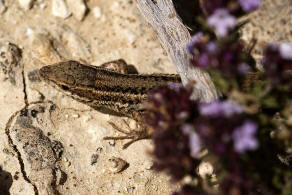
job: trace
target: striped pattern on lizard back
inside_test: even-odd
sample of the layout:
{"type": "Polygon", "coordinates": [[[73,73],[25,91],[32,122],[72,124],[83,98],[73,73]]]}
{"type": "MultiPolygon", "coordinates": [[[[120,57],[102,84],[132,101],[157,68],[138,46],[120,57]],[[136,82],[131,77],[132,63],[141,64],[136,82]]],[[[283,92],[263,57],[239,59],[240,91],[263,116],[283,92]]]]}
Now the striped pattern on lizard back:
{"type": "Polygon", "coordinates": [[[150,90],[167,83],[180,83],[180,76],[173,74],[123,74],[106,69],[94,66],[81,64],[75,61],[66,61],[68,62],[63,62],[52,65],[46,66],[40,69],[40,76],[47,82],[51,84],[75,99],[96,108],[101,107],[115,111],[124,115],[132,117],[138,113],[136,112],[143,112],[142,102],[147,99],[147,94],[150,90]]]}

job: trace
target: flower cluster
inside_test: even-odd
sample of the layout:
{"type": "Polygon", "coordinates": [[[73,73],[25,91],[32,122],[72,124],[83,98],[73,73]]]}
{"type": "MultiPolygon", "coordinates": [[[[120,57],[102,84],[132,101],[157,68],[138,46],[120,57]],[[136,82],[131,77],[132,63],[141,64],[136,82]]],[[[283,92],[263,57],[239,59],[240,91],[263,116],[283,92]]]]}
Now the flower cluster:
{"type": "Polygon", "coordinates": [[[212,68],[221,72],[223,76],[232,77],[240,75],[243,75],[250,71],[254,66],[254,65],[250,59],[250,55],[244,51],[244,47],[243,43],[239,41],[235,42],[233,39],[229,38],[222,39],[219,41],[214,41],[210,40],[206,34],[205,36],[200,32],[193,36],[193,37],[187,48],[192,55],[191,63],[196,67],[207,68],[212,68]]]}
{"type": "Polygon", "coordinates": [[[256,139],[255,134],[257,130],[257,125],[253,122],[246,118],[243,112],[243,108],[235,103],[231,101],[216,101],[206,104],[202,104],[199,106],[200,114],[195,124],[196,129],[205,147],[210,151],[219,155],[224,153],[236,151],[238,153],[244,153],[245,151],[252,150],[256,149],[258,144],[256,139]]]}
{"type": "Polygon", "coordinates": [[[220,90],[224,93],[233,89],[249,90],[244,86],[249,86],[249,84],[253,84],[253,82],[248,75],[256,70],[255,61],[251,55],[251,46],[247,46],[244,42],[239,39],[238,29],[241,25],[237,25],[237,17],[245,13],[253,11],[258,8],[260,4],[260,0],[244,0],[246,1],[238,0],[201,0],[201,6],[205,12],[205,23],[203,22],[205,29],[203,27],[202,32],[195,33],[187,47],[187,49],[191,55],[191,64],[196,67],[207,68],[219,90],[220,90]],[[223,80],[227,78],[232,81],[228,83],[223,80]]]}
{"type": "Polygon", "coordinates": [[[236,18],[244,13],[251,12],[259,7],[260,0],[200,0],[201,6],[204,10],[206,17],[204,22],[209,26],[193,36],[187,48],[192,57],[191,64],[196,67],[203,68],[209,72],[217,88],[223,95],[221,99],[206,103],[202,103],[198,100],[191,100],[192,88],[191,84],[185,88],[180,85],[173,85],[162,86],[153,91],[149,95],[145,120],[148,126],[153,129],[154,150],[153,154],[155,158],[154,168],[159,171],[167,171],[171,176],[173,181],[185,181],[181,189],[173,194],[178,195],[205,194],[220,194],[292,194],[291,170],[292,152],[292,105],[291,97],[292,93],[292,45],[285,43],[279,43],[269,44],[265,50],[263,61],[264,73],[256,70],[254,60],[250,55],[250,50],[239,40],[240,36],[234,28],[236,24],[236,18]],[[209,161],[214,167],[217,180],[212,176],[202,176],[198,170],[203,161],[209,161]],[[218,183],[218,187],[213,186],[218,183]]]}
{"type": "Polygon", "coordinates": [[[216,31],[218,36],[223,37],[227,35],[230,29],[234,28],[236,26],[237,22],[235,17],[229,14],[229,12],[225,9],[217,9],[208,19],[207,21],[210,26],[214,27],[216,31]]]}
{"type": "Polygon", "coordinates": [[[227,35],[229,30],[236,26],[237,22],[236,21],[236,17],[238,17],[255,10],[260,6],[260,0],[206,0],[202,0],[201,6],[206,16],[208,17],[207,21],[208,25],[215,28],[217,35],[223,37],[227,35]]]}
{"type": "MultiPolygon", "coordinates": [[[[235,185],[248,190],[244,186],[247,180],[245,175],[240,175],[238,172],[242,173],[240,156],[247,152],[256,150],[258,147],[257,132],[258,128],[256,124],[246,116],[242,107],[234,102],[230,101],[217,101],[210,103],[200,103],[196,101],[190,100],[191,90],[180,86],[170,87],[172,86],[162,86],[153,91],[149,95],[149,101],[147,105],[147,112],[146,121],[149,126],[154,129],[153,134],[153,139],[155,147],[153,154],[156,159],[154,164],[154,168],[159,171],[166,170],[172,177],[174,181],[178,181],[187,176],[198,178],[196,171],[197,167],[201,161],[198,158],[203,147],[207,148],[212,155],[225,155],[229,158],[232,158],[232,162],[238,164],[234,167],[232,163],[226,165],[226,169],[238,177],[238,181],[243,181],[235,185]]],[[[186,186],[181,191],[176,194],[188,194],[188,192],[195,192],[199,189],[186,186]]]]}
{"type": "Polygon", "coordinates": [[[238,15],[237,16],[245,14],[243,13],[248,13],[257,9],[260,5],[260,0],[202,0],[201,6],[204,11],[204,13],[208,16],[212,15],[216,10],[221,9],[226,9],[226,10],[234,15],[238,15]]]}
{"type": "Polygon", "coordinates": [[[186,89],[181,86],[162,86],[155,90],[149,97],[149,102],[147,105],[148,110],[147,114],[146,121],[150,127],[154,128],[153,137],[155,148],[153,154],[157,160],[154,165],[155,170],[167,170],[175,181],[182,179],[185,175],[196,175],[196,166],[198,165],[199,161],[190,155],[191,151],[189,144],[189,134],[182,131],[182,126],[191,118],[195,117],[196,113],[191,112],[197,108],[197,103],[189,99],[191,92],[191,90],[186,89]],[[173,106],[178,105],[180,106],[173,106]]]}
{"type": "Polygon", "coordinates": [[[291,73],[292,69],[292,45],[287,43],[270,43],[266,48],[264,54],[263,62],[263,66],[265,71],[266,78],[269,79],[272,83],[277,84],[287,84],[292,85],[292,77],[291,73]]]}

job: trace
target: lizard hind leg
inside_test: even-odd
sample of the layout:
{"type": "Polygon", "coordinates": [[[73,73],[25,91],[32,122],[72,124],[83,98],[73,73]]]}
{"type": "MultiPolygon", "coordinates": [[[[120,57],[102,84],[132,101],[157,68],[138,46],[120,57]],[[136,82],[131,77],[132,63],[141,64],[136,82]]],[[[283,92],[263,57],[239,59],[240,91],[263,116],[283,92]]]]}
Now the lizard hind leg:
{"type": "Polygon", "coordinates": [[[139,126],[136,122],[136,128],[134,129],[130,127],[129,123],[124,120],[122,120],[129,130],[128,131],[121,128],[112,122],[108,122],[115,130],[124,134],[124,136],[117,136],[115,137],[109,136],[102,138],[105,140],[117,140],[130,139],[130,141],[123,145],[123,149],[125,149],[135,142],[144,139],[149,139],[151,138],[151,134],[147,127],[143,126],[139,126]],[[138,129],[140,130],[137,130],[138,129]]]}

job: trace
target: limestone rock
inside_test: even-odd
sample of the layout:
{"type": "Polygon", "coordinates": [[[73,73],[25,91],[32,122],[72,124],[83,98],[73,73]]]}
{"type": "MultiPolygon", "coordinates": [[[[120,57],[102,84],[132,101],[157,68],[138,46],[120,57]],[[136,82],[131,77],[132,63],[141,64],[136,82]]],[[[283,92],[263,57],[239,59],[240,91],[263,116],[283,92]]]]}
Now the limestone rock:
{"type": "Polygon", "coordinates": [[[52,14],[55,16],[60,17],[64,19],[69,18],[67,17],[71,16],[71,12],[70,12],[66,3],[64,0],[52,0],[52,14]]]}
{"type": "Polygon", "coordinates": [[[74,17],[76,17],[79,21],[83,20],[87,10],[86,3],[85,5],[84,0],[67,0],[68,5],[71,12],[73,13],[74,17]]]}
{"type": "Polygon", "coordinates": [[[94,10],[92,10],[95,17],[96,18],[98,19],[101,18],[102,15],[101,8],[97,6],[92,9],[94,10]]]}
{"type": "Polygon", "coordinates": [[[19,3],[21,7],[25,9],[25,10],[29,10],[32,6],[34,2],[34,0],[18,0],[19,3]]]}
{"type": "Polygon", "coordinates": [[[5,12],[7,8],[5,4],[4,0],[0,0],[0,14],[1,14],[5,12]]]}

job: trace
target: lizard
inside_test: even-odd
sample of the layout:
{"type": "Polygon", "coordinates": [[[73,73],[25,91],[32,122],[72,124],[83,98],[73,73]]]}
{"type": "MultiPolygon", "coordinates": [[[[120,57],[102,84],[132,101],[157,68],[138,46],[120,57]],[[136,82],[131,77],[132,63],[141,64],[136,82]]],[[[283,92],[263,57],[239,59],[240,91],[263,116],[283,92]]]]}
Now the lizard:
{"type": "Polygon", "coordinates": [[[89,106],[99,111],[120,116],[125,116],[134,119],[142,128],[138,131],[134,130],[130,131],[126,131],[118,127],[114,123],[108,122],[115,129],[125,134],[125,136],[115,137],[105,137],[106,140],[113,139],[130,139],[132,140],[123,146],[124,149],[137,140],[146,139],[151,137],[151,130],[143,123],[145,112],[144,102],[147,101],[148,96],[148,92],[157,87],[169,83],[182,83],[179,74],[139,74],[129,72],[129,66],[124,60],[120,59],[105,63],[99,66],[87,65],[81,63],[74,60],[61,62],[55,64],[44,66],[39,70],[39,75],[42,80],[61,91],[72,98],[89,106]]]}

